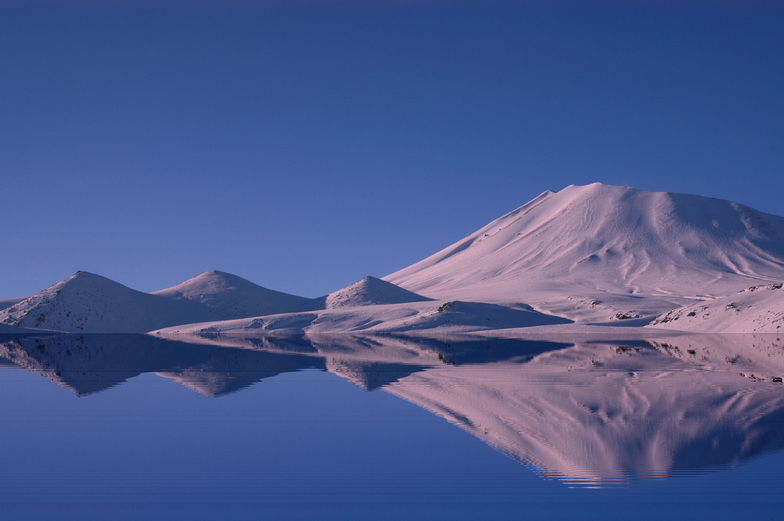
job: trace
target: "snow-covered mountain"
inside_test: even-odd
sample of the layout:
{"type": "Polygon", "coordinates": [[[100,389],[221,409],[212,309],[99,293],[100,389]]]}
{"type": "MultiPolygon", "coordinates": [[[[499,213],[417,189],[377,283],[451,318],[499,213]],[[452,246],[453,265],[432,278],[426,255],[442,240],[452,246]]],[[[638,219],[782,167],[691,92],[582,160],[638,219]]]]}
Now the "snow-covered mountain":
{"type": "Polygon", "coordinates": [[[68,278],[41,291],[0,312],[0,323],[21,327],[39,328],[63,331],[100,333],[105,332],[122,333],[142,332],[170,325],[209,320],[212,316],[207,309],[195,302],[177,300],[157,295],[153,295],[134,290],[102,276],[80,271],[68,278]]]}
{"type": "MultiPolygon", "coordinates": [[[[0,324],[76,332],[140,332],[199,322],[188,331],[214,328],[221,331],[248,329],[307,332],[370,331],[400,331],[442,328],[472,330],[558,324],[557,316],[592,324],[621,320],[634,327],[674,309],[695,304],[699,307],[753,285],[765,285],[784,280],[784,217],[766,214],[732,202],[691,195],[644,191],[597,183],[545,193],[432,256],[382,279],[366,277],[347,287],[315,300],[266,289],[242,278],[220,271],[208,271],[177,285],[148,295],[84,271],[0,311],[0,324]],[[227,324],[203,324],[242,319],[248,320],[227,324]]],[[[758,295],[749,301],[757,309],[734,316],[732,329],[726,329],[729,322],[689,321],[691,307],[676,327],[663,317],[657,325],[677,329],[687,322],[702,331],[767,331],[779,302],[774,295],[763,302],[758,295]]]]}
{"type": "Polygon", "coordinates": [[[428,258],[385,277],[386,280],[429,297],[483,301],[527,302],[542,310],[569,317],[597,320],[658,314],[694,300],[726,295],[752,285],[784,279],[784,218],[767,214],[733,202],[691,195],[636,190],[632,188],[596,183],[584,186],[571,185],[558,192],[546,192],[428,258]]]}
{"type": "Polygon", "coordinates": [[[177,285],[154,292],[153,294],[171,299],[197,303],[208,309],[213,320],[239,318],[306,310],[314,307],[314,300],[265,288],[233,274],[212,270],[200,274],[177,285]]]}
{"type": "Polygon", "coordinates": [[[342,289],[332,293],[325,297],[325,307],[329,309],[347,307],[415,302],[427,301],[431,299],[409,291],[389,282],[371,276],[367,276],[362,279],[342,289]]]}
{"type": "Polygon", "coordinates": [[[693,332],[726,333],[784,333],[784,290],[780,282],[761,286],[753,286],[735,294],[705,302],[689,305],[675,309],[656,318],[648,325],[651,327],[693,332]]]}
{"type": "Polygon", "coordinates": [[[22,327],[47,329],[70,332],[99,333],[131,333],[142,332],[178,324],[222,320],[317,308],[317,300],[287,294],[263,288],[235,275],[217,271],[206,272],[175,286],[149,294],[132,289],[104,277],[87,272],[81,271],[66,279],[5,309],[0,310],[0,324],[22,327]]]}

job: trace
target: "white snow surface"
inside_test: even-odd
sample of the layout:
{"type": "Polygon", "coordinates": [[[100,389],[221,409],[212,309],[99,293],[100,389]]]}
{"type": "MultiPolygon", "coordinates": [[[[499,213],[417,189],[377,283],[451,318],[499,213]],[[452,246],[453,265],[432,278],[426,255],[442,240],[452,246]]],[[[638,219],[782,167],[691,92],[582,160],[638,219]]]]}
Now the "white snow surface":
{"type": "Polygon", "coordinates": [[[196,303],[176,300],[137,291],[102,276],[82,271],[6,309],[0,311],[0,323],[21,327],[41,328],[60,331],[100,333],[104,332],[121,333],[143,332],[168,325],[205,320],[211,316],[206,309],[196,303]]]}
{"type": "Polygon", "coordinates": [[[367,276],[362,279],[342,289],[328,295],[325,299],[325,305],[327,309],[373,305],[406,303],[432,300],[409,291],[389,282],[371,276],[367,276]]]}
{"type": "Polygon", "coordinates": [[[752,285],[784,280],[784,219],[732,202],[693,195],[636,190],[632,188],[595,183],[584,186],[571,185],[558,192],[547,192],[422,261],[384,277],[388,281],[428,297],[501,302],[525,302],[550,313],[585,320],[610,320],[618,313],[631,317],[656,315],[692,301],[723,296],[752,285]]]}
{"type": "Polygon", "coordinates": [[[215,320],[256,316],[306,310],[314,307],[314,300],[265,288],[233,274],[215,270],[211,270],[200,274],[177,285],[154,292],[152,294],[176,300],[195,302],[207,308],[215,320]]]}
{"type": "Polygon", "coordinates": [[[457,331],[463,332],[487,329],[515,328],[542,325],[567,323],[568,320],[540,313],[527,306],[505,307],[489,303],[450,301],[428,301],[408,303],[352,307],[273,315],[244,319],[181,325],[165,328],[152,333],[168,336],[237,333],[263,334],[273,332],[284,332],[288,334],[352,332],[398,332],[424,330],[457,331]]]}
{"type": "Polygon", "coordinates": [[[81,271],[66,279],[5,309],[0,310],[0,323],[14,326],[40,328],[70,332],[101,333],[138,333],[173,325],[245,317],[317,307],[316,300],[287,294],[263,288],[237,276],[217,271],[206,272],[175,286],[151,294],[138,291],[96,274],[81,271]]]}
{"type": "Polygon", "coordinates": [[[675,309],[658,317],[649,324],[649,328],[670,329],[693,332],[726,333],[784,333],[784,290],[780,282],[761,286],[754,286],[732,295],[705,302],[690,305],[675,309]]]}
{"type": "Polygon", "coordinates": [[[705,332],[780,332],[783,292],[766,287],[784,279],[784,218],[766,214],[736,203],[692,195],[645,191],[596,183],[584,186],[571,185],[558,192],[548,191],[434,255],[381,279],[368,277],[322,298],[310,299],[264,288],[237,276],[218,271],[205,272],[182,283],[150,294],[137,291],[97,275],[82,272],[18,302],[0,301],[0,325],[77,332],[143,332],[174,326],[185,332],[201,329],[318,332],[448,330],[475,331],[540,327],[574,329],[578,324],[640,326],[656,318],[654,327],[705,332]],[[556,316],[579,322],[568,327],[556,316]],[[737,297],[736,291],[759,285],[737,297]]]}

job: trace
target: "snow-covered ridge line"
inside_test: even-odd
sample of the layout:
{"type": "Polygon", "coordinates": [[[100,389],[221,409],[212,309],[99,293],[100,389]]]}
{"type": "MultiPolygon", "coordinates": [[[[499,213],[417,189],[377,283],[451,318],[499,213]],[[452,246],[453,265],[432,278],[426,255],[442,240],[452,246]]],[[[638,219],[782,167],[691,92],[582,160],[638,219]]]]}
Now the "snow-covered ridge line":
{"type": "Polygon", "coordinates": [[[47,329],[70,332],[109,333],[137,333],[172,325],[304,309],[313,306],[312,300],[266,289],[238,277],[222,272],[207,272],[176,286],[150,294],[135,290],[99,275],[80,271],[70,277],[0,311],[0,323],[18,327],[47,329]]]}
{"type": "MultiPolygon", "coordinates": [[[[282,329],[324,331],[385,330],[441,328],[473,330],[551,325],[553,317],[591,324],[623,323],[633,327],[682,306],[704,306],[744,288],[784,281],[784,218],[763,213],[737,203],[693,195],[644,191],[595,183],[584,186],[569,186],[557,192],[548,191],[429,257],[382,279],[367,277],[321,298],[311,299],[268,289],[221,270],[205,272],[175,286],[151,293],[137,291],[97,275],[82,272],[0,311],[0,323],[12,326],[80,332],[143,332],[177,325],[251,318],[264,329],[282,329]],[[430,319],[425,310],[436,304],[458,303],[449,312],[430,319]]],[[[767,331],[778,326],[776,296],[763,301],[756,297],[753,307],[765,316],[748,312],[736,316],[731,329],[702,320],[699,325],[677,322],[706,331],[767,331]]],[[[655,326],[672,322],[664,316],[655,326]]]]}

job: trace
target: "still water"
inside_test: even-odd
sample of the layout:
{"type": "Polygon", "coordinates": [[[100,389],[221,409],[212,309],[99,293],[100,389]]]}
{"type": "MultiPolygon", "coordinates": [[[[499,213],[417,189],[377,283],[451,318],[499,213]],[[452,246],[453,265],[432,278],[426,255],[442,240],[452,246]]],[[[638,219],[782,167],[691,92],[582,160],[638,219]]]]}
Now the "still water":
{"type": "Polygon", "coordinates": [[[680,338],[666,341],[596,341],[588,338],[545,341],[349,337],[299,338],[202,338],[193,343],[174,342],[141,335],[65,335],[0,339],[0,415],[0,515],[3,520],[52,519],[280,520],[319,519],[423,520],[614,519],[778,519],[784,503],[784,384],[784,345],[779,338],[736,335],[680,338]]]}

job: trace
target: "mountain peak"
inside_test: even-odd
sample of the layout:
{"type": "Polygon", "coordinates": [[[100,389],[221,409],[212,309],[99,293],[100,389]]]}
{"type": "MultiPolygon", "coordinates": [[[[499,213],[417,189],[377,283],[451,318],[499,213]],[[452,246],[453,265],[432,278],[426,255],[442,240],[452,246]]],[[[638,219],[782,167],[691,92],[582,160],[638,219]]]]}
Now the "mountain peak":
{"type": "Polygon", "coordinates": [[[213,269],[203,272],[195,277],[208,277],[230,279],[236,279],[247,280],[236,275],[223,271],[213,269]]]}
{"type": "Polygon", "coordinates": [[[61,281],[43,290],[42,293],[52,293],[61,292],[65,290],[86,290],[90,291],[99,288],[104,288],[113,290],[122,289],[133,290],[122,284],[106,277],[91,272],[79,270],[72,275],[61,281]]]}
{"type": "Polygon", "coordinates": [[[192,296],[198,294],[214,293],[218,291],[235,290],[238,288],[261,288],[261,287],[244,278],[227,272],[216,270],[209,270],[194,276],[176,285],[154,292],[156,294],[167,296],[173,296],[178,295],[184,297],[192,296]]]}
{"type": "Polygon", "coordinates": [[[75,280],[79,279],[84,280],[102,280],[114,282],[106,277],[90,272],[81,270],[77,270],[76,272],[65,280],[75,280]]]}
{"type": "Polygon", "coordinates": [[[392,283],[372,276],[366,276],[358,281],[342,289],[332,293],[326,297],[326,305],[328,309],[334,308],[373,305],[426,301],[431,299],[404,289],[392,283]]]}
{"type": "Polygon", "coordinates": [[[752,285],[784,278],[784,218],[763,213],[736,203],[694,195],[648,191],[600,183],[570,185],[555,193],[546,192],[424,260],[384,278],[412,291],[423,292],[437,298],[536,303],[550,312],[574,311],[574,302],[586,301],[586,313],[612,314],[603,307],[611,300],[627,308],[616,311],[630,311],[644,304],[650,308],[634,310],[643,314],[668,310],[685,300],[726,294],[752,285]],[[640,296],[661,298],[658,302],[648,299],[643,302],[640,296]]]}
{"type": "Polygon", "coordinates": [[[0,311],[0,323],[23,327],[42,328],[61,331],[101,333],[107,332],[118,333],[143,332],[170,324],[199,321],[211,318],[205,309],[189,303],[176,302],[137,291],[105,277],[85,271],[78,271],[69,277],[7,308],[0,311]]]}
{"type": "Polygon", "coordinates": [[[219,270],[210,270],[199,274],[177,285],[154,292],[153,294],[177,300],[193,301],[208,308],[222,318],[240,318],[287,312],[301,311],[312,307],[314,302],[310,299],[265,288],[239,276],[219,270]]]}

